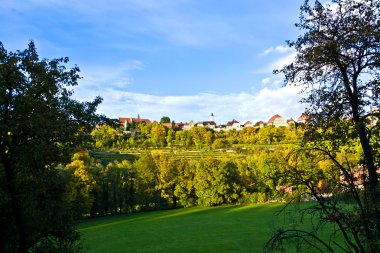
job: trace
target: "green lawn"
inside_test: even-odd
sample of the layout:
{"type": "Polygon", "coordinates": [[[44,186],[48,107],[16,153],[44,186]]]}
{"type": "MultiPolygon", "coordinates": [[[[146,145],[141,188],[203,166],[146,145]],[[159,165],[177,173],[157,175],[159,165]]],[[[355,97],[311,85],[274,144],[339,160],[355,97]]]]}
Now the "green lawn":
{"type": "Polygon", "coordinates": [[[226,206],[211,208],[196,207],[192,208],[131,214],[87,220],[80,224],[80,229],[87,252],[131,252],[135,253],[144,252],[160,253],[177,252],[186,253],[205,252],[262,252],[263,246],[273,232],[276,227],[288,220],[287,215],[275,215],[284,205],[276,204],[264,204],[262,205],[234,206],[226,206]]]}

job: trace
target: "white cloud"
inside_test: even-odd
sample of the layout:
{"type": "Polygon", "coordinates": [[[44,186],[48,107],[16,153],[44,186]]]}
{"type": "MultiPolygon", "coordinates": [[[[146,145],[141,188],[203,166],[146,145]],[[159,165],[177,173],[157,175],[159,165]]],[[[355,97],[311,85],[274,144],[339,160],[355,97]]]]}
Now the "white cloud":
{"type": "Polygon", "coordinates": [[[250,71],[253,73],[271,73],[274,71],[272,70],[281,69],[285,66],[290,64],[294,61],[297,54],[296,52],[292,52],[292,53],[287,54],[279,58],[275,59],[265,66],[257,70],[250,71]]]}
{"type": "Polygon", "coordinates": [[[283,82],[283,79],[281,77],[277,76],[272,76],[274,77],[269,77],[262,79],[261,83],[263,87],[272,88],[276,88],[280,87],[283,82]]]}
{"type": "Polygon", "coordinates": [[[140,61],[136,60],[132,60],[118,66],[99,66],[85,67],[81,68],[81,75],[86,77],[82,80],[80,80],[80,85],[100,89],[110,86],[114,86],[120,88],[128,86],[133,83],[133,79],[131,76],[131,72],[144,70],[144,64],[140,61]]]}
{"type": "MultiPolygon", "coordinates": [[[[251,70],[250,73],[255,74],[266,74],[274,72],[272,71],[277,69],[281,69],[285,66],[288,65],[294,61],[297,54],[296,50],[292,48],[286,47],[279,45],[281,46],[272,47],[265,50],[260,54],[258,55],[262,56],[266,55],[266,58],[269,63],[263,66],[256,69],[251,70]],[[271,56],[268,55],[274,52],[277,52],[282,54],[280,55],[276,54],[272,54],[271,56]]],[[[270,79],[266,78],[262,80],[262,84],[266,84],[270,82],[270,79]]]]}
{"type": "Polygon", "coordinates": [[[275,61],[270,65],[270,69],[280,69],[287,65],[291,64],[295,60],[296,54],[295,52],[290,53],[292,54],[288,54],[283,57],[280,58],[275,61]]]}
{"type": "Polygon", "coordinates": [[[270,79],[272,78],[267,77],[269,78],[265,78],[260,82],[264,85],[270,84],[272,80],[270,79]]]}
{"type": "Polygon", "coordinates": [[[273,115],[278,113],[287,118],[293,117],[297,117],[303,112],[305,105],[298,102],[301,98],[299,87],[290,86],[280,88],[265,88],[256,93],[250,93],[244,92],[229,94],[221,94],[203,93],[190,96],[161,96],[139,93],[135,93],[108,88],[98,91],[84,87],[78,87],[76,92],[82,95],[77,97],[85,100],[89,100],[100,94],[105,99],[99,108],[99,112],[115,118],[120,117],[132,117],[138,114],[142,117],[148,118],[152,120],[158,120],[165,115],[178,122],[182,121],[184,122],[192,120],[197,121],[208,120],[213,112],[217,123],[225,123],[234,118],[241,121],[248,120],[257,121],[261,120],[266,121],[273,115]]]}
{"type": "Polygon", "coordinates": [[[271,47],[264,50],[260,55],[266,55],[272,53],[283,53],[292,52],[295,50],[287,46],[279,45],[275,47],[271,47]]]}

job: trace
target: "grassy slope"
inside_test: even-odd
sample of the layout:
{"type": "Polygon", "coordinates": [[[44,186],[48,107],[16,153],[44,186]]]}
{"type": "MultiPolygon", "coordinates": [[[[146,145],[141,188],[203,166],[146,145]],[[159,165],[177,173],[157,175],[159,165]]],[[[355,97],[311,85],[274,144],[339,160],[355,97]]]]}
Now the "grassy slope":
{"type": "Polygon", "coordinates": [[[159,211],[100,218],[83,222],[80,226],[80,231],[84,239],[88,252],[153,252],[157,253],[164,252],[175,252],[188,253],[203,252],[262,252],[263,245],[274,231],[274,224],[279,225],[284,223],[284,215],[275,215],[283,206],[276,204],[269,205],[229,206],[210,208],[203,208],[199,207],[166,211],[159,211]]]}

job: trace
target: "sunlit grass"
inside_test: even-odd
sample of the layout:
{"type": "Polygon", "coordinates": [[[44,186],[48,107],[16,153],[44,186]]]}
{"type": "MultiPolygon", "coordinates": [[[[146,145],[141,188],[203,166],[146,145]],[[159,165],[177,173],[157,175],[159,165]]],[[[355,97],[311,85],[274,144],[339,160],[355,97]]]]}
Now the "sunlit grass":
{"type": "Polygon", "coordinates": [[[262,205],[232,206],[227,206],[208,208],[198,207],[174,210],[140,213],[101,218],[85,221],[80,226],[80,231],[85,241],[85,245],[88,252],[153,252],[157,253],[164,252],[222,252],[261,252],[265,243],[273,233],[275,228],[287,221],[286,214],[276,215],[284,206],[279,204],[264,204],[262,205]]]}

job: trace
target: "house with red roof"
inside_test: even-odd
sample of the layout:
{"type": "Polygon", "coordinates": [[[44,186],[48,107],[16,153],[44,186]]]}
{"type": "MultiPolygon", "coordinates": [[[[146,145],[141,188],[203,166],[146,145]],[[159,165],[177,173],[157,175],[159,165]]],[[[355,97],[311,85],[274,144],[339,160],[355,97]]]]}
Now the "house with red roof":
{"type": "Polygon", "coordinates": [[[277,114],[273,116],[268,120],[267,125],[272,125],[276,127],[285,126],[285,127],[289,125],[288,124],[286,120],[281,115],[277,114]]]}
{"type": "Polygon", "coordinates": [[[291,118],[287,120],[287,123],[290,127],[291,124],[295,124],[295,120],[292,118],[291,118]]]}
{"type": "Polygon", "coordinates": [[[254,125],[251,121],[247,121],[244,123],[244,127],[253,127],[254,125]]]}
{"type": "Polygon", "coordinates": [[[119,117],[119,123],[123,125],[124,125],[124,131],[126,130],[128,125],[137,124],[143,123],[148,124],[152,122],[148,119],[142,119],[138,114],[138,117],[136,118],[125,118],[119,117]]]}
{"type": "Polygon", "coordinates": [[[172,128],[173,126],[173,124],[169,122],[170,123],[162,123],[163,126],[167,128],[172,128]]]}
{"type": "Polygon", "coordinates": [[[303,124],[307,123],[306,122],[309,118],[309,116],[307,114],[303,113],[299,118],[298,116],[297,122],[303,124]]]}

